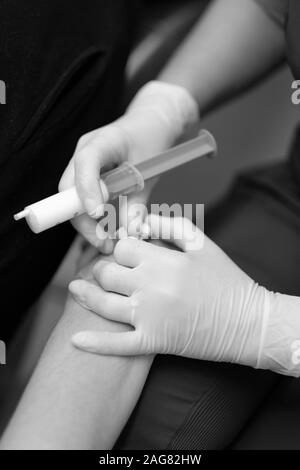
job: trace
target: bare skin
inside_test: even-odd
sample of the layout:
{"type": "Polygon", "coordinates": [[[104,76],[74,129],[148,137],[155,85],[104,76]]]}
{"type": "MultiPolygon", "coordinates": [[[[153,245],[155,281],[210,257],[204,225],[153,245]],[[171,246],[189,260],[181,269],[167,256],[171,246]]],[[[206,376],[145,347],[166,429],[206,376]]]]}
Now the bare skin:
{"type": "MultiPolygon", "coordinates": [[[[1,449],[110,449],[114,444],[137,402],[152,363],[152,357],[127,358],[109,357],[101,357],[79,351],[72,346],[70,339],[73,334],[83,328],[88,328],[99,331],[127,331],[130,327],[109,321],[92,314],[69,297],[62,317],[53,332],[40,359],[39,363],[29,383],[17,409],[0,443],[1,449]]],[[[83,277],[91,280],[91,269],[84,269],[83,277]]]]}

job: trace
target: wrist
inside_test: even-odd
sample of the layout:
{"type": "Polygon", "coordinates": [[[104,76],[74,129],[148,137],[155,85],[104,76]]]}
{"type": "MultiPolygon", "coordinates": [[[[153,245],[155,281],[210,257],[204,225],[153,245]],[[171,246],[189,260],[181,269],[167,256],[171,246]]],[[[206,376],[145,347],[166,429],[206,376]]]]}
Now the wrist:
{"type": "Polygon", "coordinates": [[[148,82],[137,94],[131,103],[123,116],[118,119],[115,123],[125,133],[127,142],[129,142],[128,160],[134,164],[148,159],[158,154],[174,145],[180,139],[192,137],[198,130],[199,114],[197,104],[188,92],[184,89],[176,85],[171,85],[158,82],[148,82]]]}
{"type": "Polygon", "coordinates": [[[200,115],[198,105],[196,101],[190,93],[184,88],[180,86],[158,81],[151,81],[142,87],[128,107],[126,114],[130,116],[132,113],[143,112],[152,112],[160,120],[166,131],[171,134],[174,141],[181,138],[185,135],[195,132],[199,125],[200,115]]]}
{"type": "Polygon", "coordinates": [[[300,299],[296,297],[269,292],[269,313],[265,318],[264,327],[262,331],[262,338],[260,351],[257,363],[258,368],[271,370],[277,373],[290,376],[300,377],[300,299]]]}
{"type": "Polygon", "coordinates": [[[231,346],[228,355],[232,362],[244,365],[251,367],[258,368],[259,359],[263,345],[270,309],[270,297],[271,293],[266,289],[253,281],[249,279],[248,283],[239,293],[239,304],[236,306],[239,313],[235,317],[231,330],[236,332],[236,338],[230,342],[231,346]]]}

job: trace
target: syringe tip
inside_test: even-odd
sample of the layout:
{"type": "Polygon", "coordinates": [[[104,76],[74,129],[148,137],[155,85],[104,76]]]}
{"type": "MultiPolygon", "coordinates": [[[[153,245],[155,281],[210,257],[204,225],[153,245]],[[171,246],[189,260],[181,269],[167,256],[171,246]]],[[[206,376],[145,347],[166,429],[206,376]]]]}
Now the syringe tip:
{"type": "Polygon", "coordinates": [[[24,209],[24,210],[14,215],[14,220],[17,221],[27,217],[29,215],[29,211],[28,209],[24,209]]]}

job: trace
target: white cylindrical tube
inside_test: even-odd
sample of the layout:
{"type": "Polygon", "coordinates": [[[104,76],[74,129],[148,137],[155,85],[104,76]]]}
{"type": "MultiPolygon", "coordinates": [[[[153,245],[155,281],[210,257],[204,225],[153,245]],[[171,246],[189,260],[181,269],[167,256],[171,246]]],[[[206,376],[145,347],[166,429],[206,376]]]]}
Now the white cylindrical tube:
{"type": "Polygon", "coordinates": [[[39,233],[63,222],[64,222],[84,213],[84,209],[82,205],[76,190],[74,186],[71,189],[58,193],[41,201],[25,207],[26,219],[29,226],[34,233],[39,233]]]}
{"type": "MultiPolygon", "coordinates": [[[[75,187],[69,189],[44,199],[31,205],[26,206],[24,210],[14,216],[15,220],[19,220],[25,217],[29,226],[34,233],[39,233],[76,217],[84,213],[85,211],[75,187]]],[[[142,190],[144,186],[144,179],[138,170],[128,162],[125,162],[118,167],[105,173],[100,181],[104,205],[109,199],[113,199],[121,195],[129,194],[132,192],[142,190]]]]}
{"type": "MultiPolygon", "coordinates": [[[[16,220],[26,216],[26,220],[31,229],[35,233],[39,233],[76,217],[84,213],[85,211],[75,187],[69,189],[56,194],[31,205],[25,207],[24,211],[22,213],[15,215],[16,220]]],[[[104,183],[101,180],[101,186],[102,192],[107,201],[108,198],[108,192],[104,183]]]]}

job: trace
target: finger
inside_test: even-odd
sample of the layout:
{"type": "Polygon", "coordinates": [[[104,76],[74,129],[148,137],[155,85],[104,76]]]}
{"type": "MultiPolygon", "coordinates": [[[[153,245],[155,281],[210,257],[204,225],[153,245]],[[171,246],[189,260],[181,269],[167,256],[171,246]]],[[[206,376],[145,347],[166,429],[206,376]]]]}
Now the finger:
{"type": "Polygon", "coordinates": [[[124,226],[122,226],[116,231],[115,235],[115,239],[118,240],[124,239],[128,238],[128,234],[127,231],[124,226]]]}
{"type": "Polygon", "coordinates": [[[93,246],[85,240],[84,241],[85,245],[84,248],[82,248],[76,263],[76,272],[79,273],[88,266],[89,266],[92,261],[95,261],[96,257],[100,256],[99,255],[99,251],[93,246]]]}
{"type": "Polygon", "coordinates": [[[59,184],[58,188],[59,192],[69,189],[75,185],[75,174],[74,161],[74,157],[72,157],[61,178],[59,184]]]}
{"type": "MultiPolygon", "coordinates": [[[[127,230],[128,232],[128,236],[133,237],[140,239],[142,238],[144,221],[146,214],[146,209],[144,206],[141,212],[140,208],[136,213],[138,214],[135,216],[130,216],[129,214],[128,221],[128,226],[127,230]]],[[[134,204],[134,209],[135,211],[138,205],[139,208],[143,207],[139,204],[138,203],[134,204]]]]}
{"type": "MultiPolygon", "coordinates": [[[[67,190],[75,185],[75,174],[74,155],[73,155],[62,176],[60,180],[58,189],[61,191],[67,190]]],[[[74,153],[78,152],[80,149],[84,147],[88,141],[92,139],[97,132],[97,130],[96,130],[82,136],[79,140],[78,142],[74,153]]]]}
{"type": "Polygon", "coordinates": [[[140,335],[135,331],[131,331],[129,332],[118,333],[104,332],[82,332],[75,334],[72,338],[72,344],[76,347],[91,353],[105,355],[131,356],[144,354],[141,347],[140,335]]]}
{"type": "Polygon", "coordinates": [[[139,238],[141,234],[144,221],[147,214],[146,199],[146,194],[143,190],[142,193],[132,195],[127,198],[122,198],[122,202],[120,206],[120,222],[121,226],[125,228],[129,236],[135,237],[139,238]]]}
{"type": "Polygon", "coordinates": [[[154,246],[144,241],[133,238],[125,238],[117,242],[114,249],[114,256],[117,263],[130,268],[134,268],[140,265],[144,261],[154,256],[158,249],[162,249],[161,248],[154,246]]]}
{"type": "Polygon", "coordinates": [[[124,295],[129,296],[134,292],[137,286],[134,275],[132,270],[128,268],[113,262],[110,262],[103,260],[98,261],[93,268],[93,274],[96,280],[104,290],[115,293],[124,295]]]}
{"type": "Polygon", "coordinates": [[[113,250],[114,246],[113,241],[109,239],[108,235],[105,232],[101,225],[87,215],[84,214],[75,218],[71,222],[74,227],[86,240],[100,251],[106,254],[110,254],[113,250]]]}
{"type": "Polygon", "coordinates": [[[145,186],[143,191],[131,195],[121,204],[120,211],[120,224],[125,227],[128,231],[129,235],[134,237],[141,238],[143,235],[142,227],[144,221],[147,214],[147,203],[153,188],[157,182],[157,179],[153,179],[153,180],[145,182],[145,186]]]}
{"type": "Polygon", "coordinates": [[[104,200],[100,186],[100,175],[101,163],[99,150],[94,141],[88,144],[75,155],[75,184],[80,198],[89,216],[96,219],[102,216],[104,212],[104,204],[106,201],[104,200]]]}
{"type": "Polygon", "coordinates": [[[164,240],[171,241],[183,251],[194,251],[202,249],[205,238],[203,232],[188,219],[187,218],[177,217],[172,218],[168,217],[162,217],[156,214],[147,215],[145,222],[145,230],[150,234],[151,238],[160,238],[164,240]]]}
{"type": "Polygon", "coordinates": [[[108,164],[111,168],[127,159],[129,149],[126,134],[119,129],[113,126],[108,126],[98,132],[93,139],[89,140],[86,144],[75,153],[75,180],[76,186],[79,196],[83,203],[88,214],[94,218],[99,218],[103,213],[103,205],[104,201],[102,195],[100,187],[100,172],[102,167],[108,164]]]}
{"type": "Polygon", "coordinates": [[[129,298],[113,293],[107,292],[101,288],[101,286],[82,280],[71,281],[69,286],[69,290],[77,302],[99,315],[110,320],[130,324],[132,320],[132,306],[129,298]]]}

